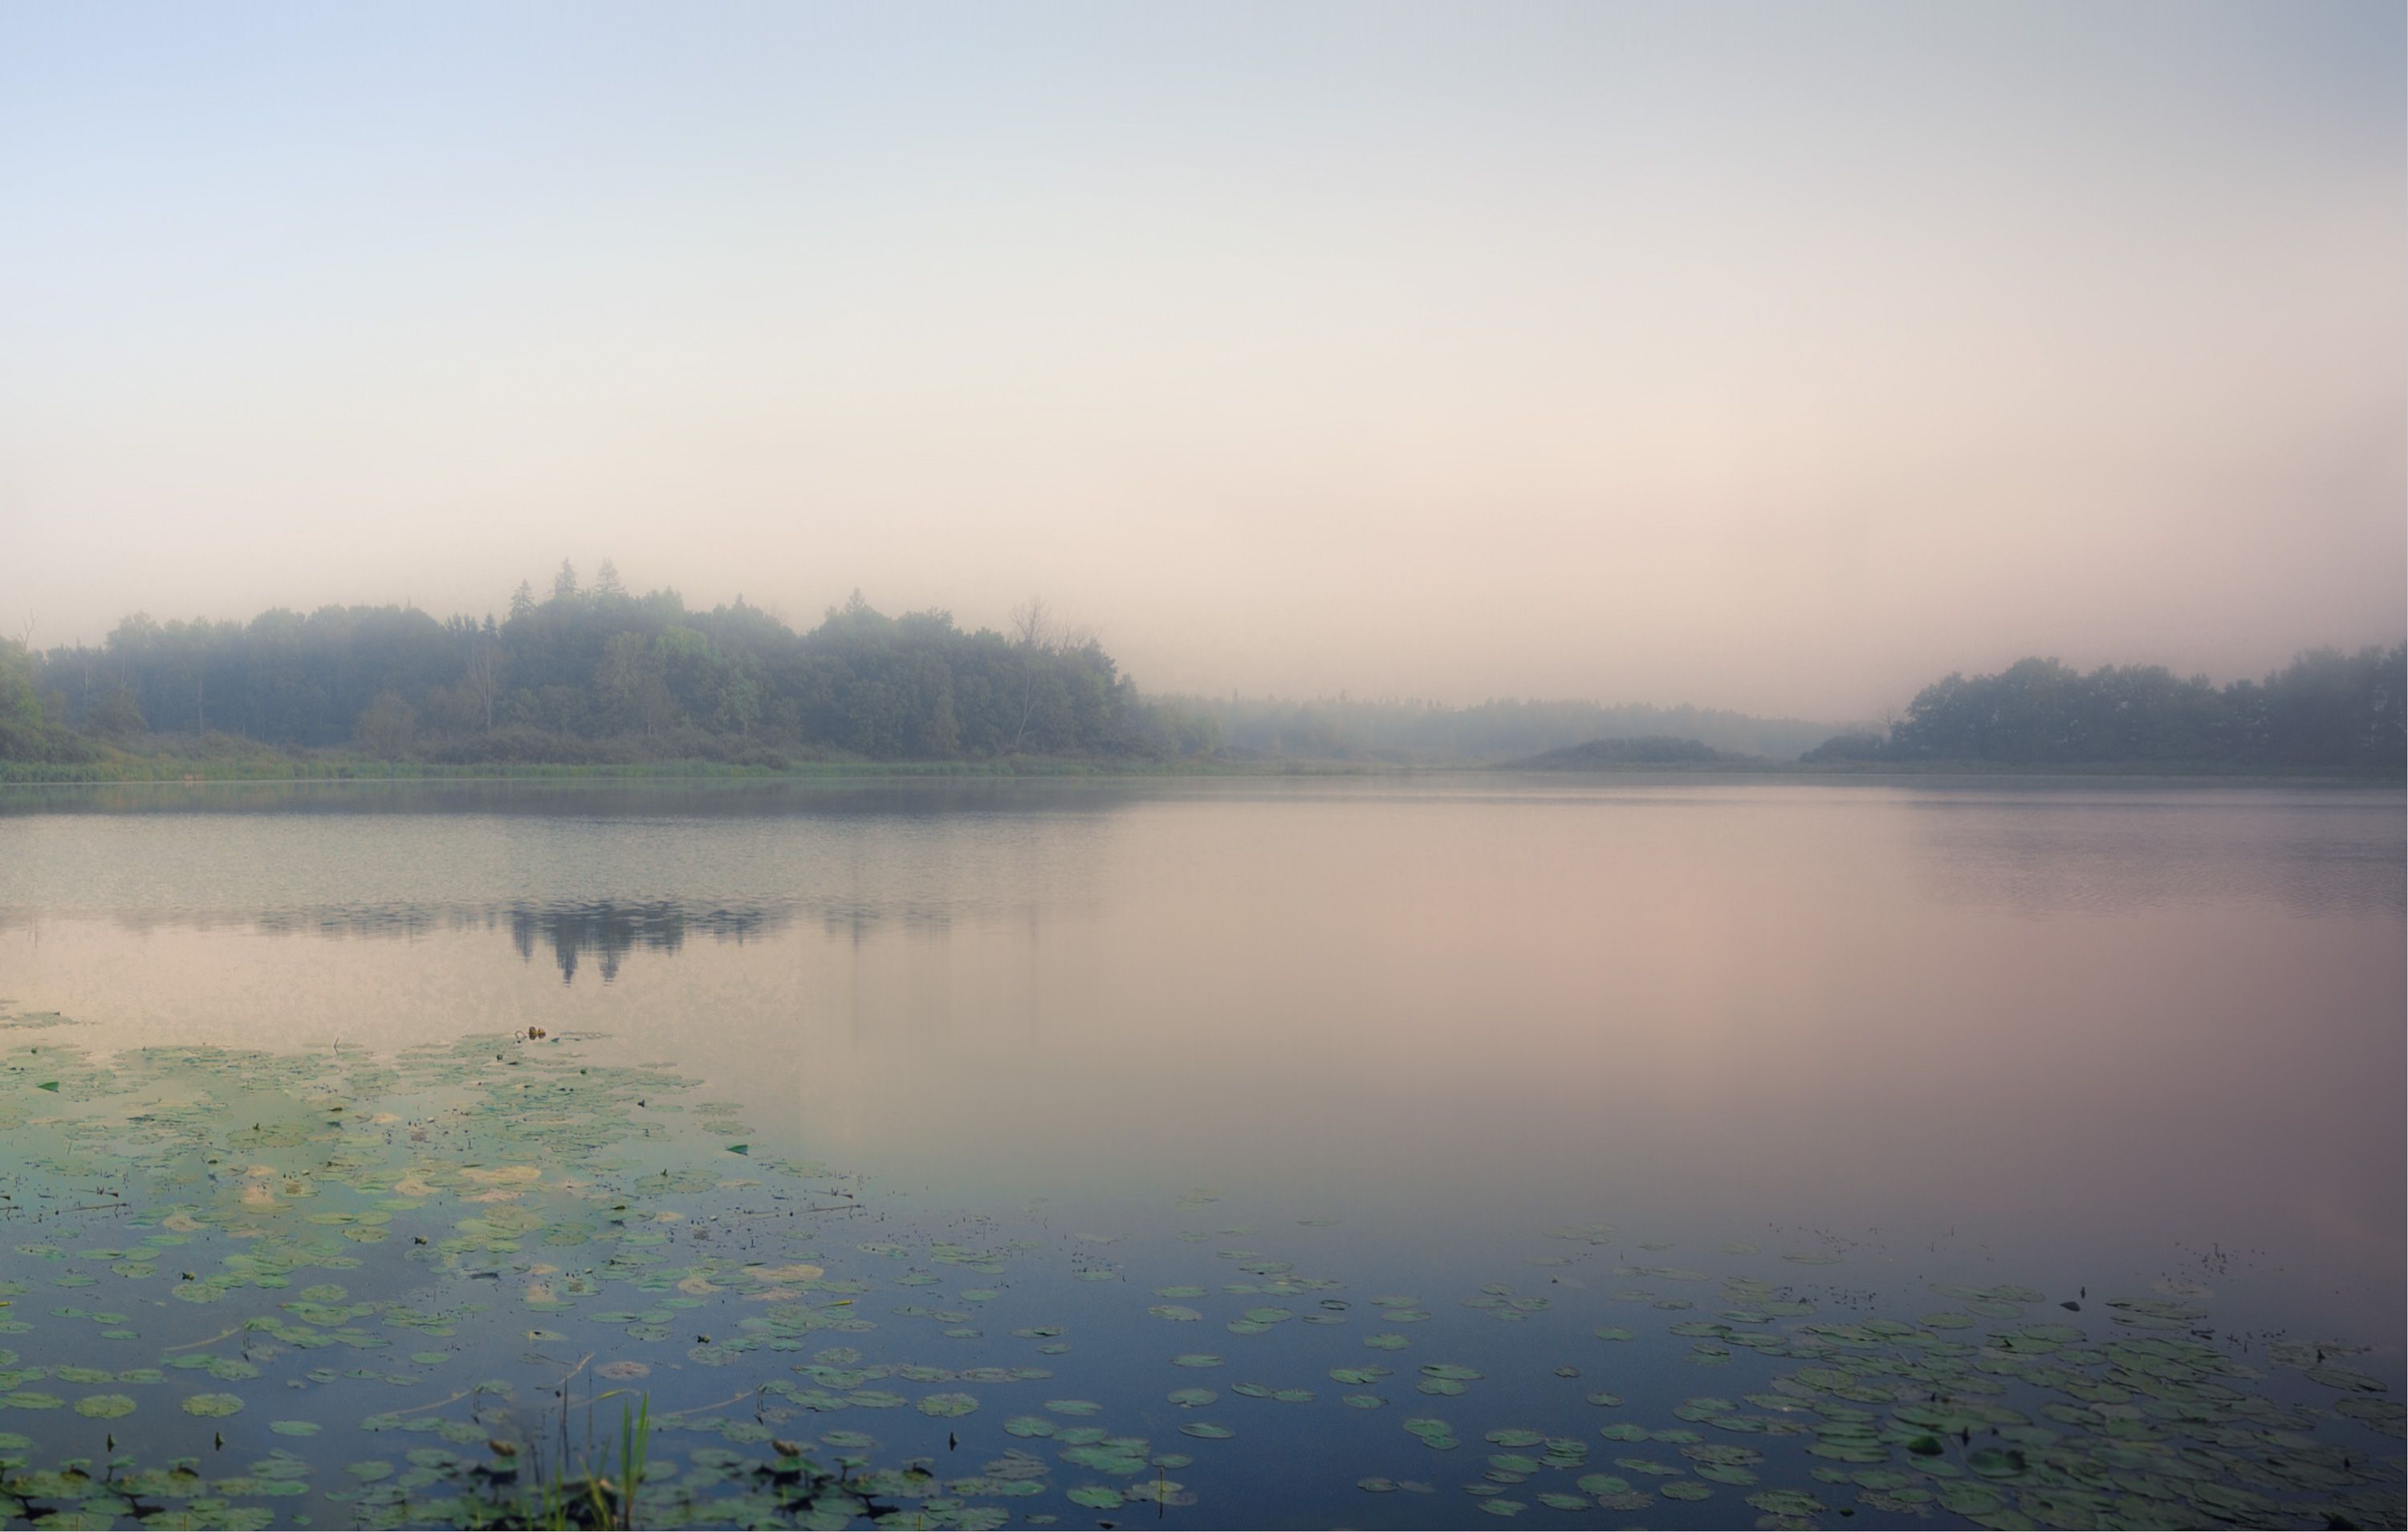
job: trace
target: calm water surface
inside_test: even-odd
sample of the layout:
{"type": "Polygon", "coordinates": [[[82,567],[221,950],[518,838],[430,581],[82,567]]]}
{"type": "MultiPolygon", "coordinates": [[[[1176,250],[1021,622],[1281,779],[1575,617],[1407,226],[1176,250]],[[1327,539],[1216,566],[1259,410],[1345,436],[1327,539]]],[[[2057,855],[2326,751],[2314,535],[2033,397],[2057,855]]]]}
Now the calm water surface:
{"type": "MultiPolygon", "coordinates": [[[[1605,1224],[1625,1243],[1613,1256],[1720,1273],[1729,1246],[1835,1261],[1777,1272],[1827,1308],[1929,1305],[1929,1281],[2043,1290],[2052,1299],[2171,1281],[2214,1289],[2214,1334],[2238,1355],[2279,1336],[2345,1336],[2373,1348],[2352,1364],[2398,1389],[2403,1380],[2403,806],[2398,792],[2071,786],[1742,785],[1498,780],[23,791],[0,798],[0,1012],[58,1010],[99,1051],[182,1043],[383,1050],[536,1025],[588,1036],[596,1060],[666,1061],[737,1104],[760,1145],[838,1167],[896,1228],[982,1219],[1039,1232],[1115,1272],[1119,1282],[1022,1280],[1023,1322],[1095,1297],[1210,1277],[1178,1267],[1240,1238],[1272,1254],[1417,1296],[1484,1347],[1512,1327],[1455,1315],[1484,1281],[1548,1291],[1581,1328],[1609,1321],[1600,1266],[1585,1279],[1526,1262],[1539,1231],[1605,1224]]],[[[1461,1520],[1450,1465],[1440,1496],[1369,1498],[1304,1484],[1306,1462],[1246,1432],[1245,1486],[1204,1480],[1199,1511],[1147,1513],[1257,1521],[1461,1520]]],[[[1092,1321],[1090,1392],[1115,1405],[1111,1356],[1179,1349],[1122,1296],[1127,1315],[1092,1321]]],[[[1179,1344],[1227,1350],[1217,1310],[1179,1344]]],[[[1153,1372],[1125,1382],[1130,1409],[1168,1387],[1153,1372]]]]}

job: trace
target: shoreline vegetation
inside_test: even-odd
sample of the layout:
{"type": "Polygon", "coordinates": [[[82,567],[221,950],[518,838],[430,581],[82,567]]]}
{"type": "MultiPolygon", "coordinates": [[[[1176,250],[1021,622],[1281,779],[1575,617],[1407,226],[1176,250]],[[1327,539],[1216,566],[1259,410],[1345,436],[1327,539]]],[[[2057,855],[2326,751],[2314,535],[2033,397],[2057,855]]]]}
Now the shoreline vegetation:
{"type": "Polygon", "coordinates": [[[2306,651],[2265,679],[2217,684],[2155,666],[2104,666],[2086,674],[2053,659],[2028,658],[1993,676],[1946,676],[1882,724],[1848,727],[1704,709],[1504,698],[1463,707],[1401,699],[1284,700],[1143,694],[1092,634],[1063,624],[1037,599],[1016,609],[1008,632],[963,630],[941,609],[887,617],[856,594],[805,632],[748,603],[691,611],[673,590],[630,594],[607,561],[589,588],[565,561],[543,601],[522,581],[504,619],[437,618],[402,607],[272,610],[246,623],[122,621],[104,643],[38,651],[0,638],[0,784],[381,780],[1360,775],[1488,769],[1560,773],[1667,772],[1766,777],[2034,775],[2400,781],[2408,765],[2408,646],[2306,651]]]}
{"type": "Polygon", "coordinates": [[[245,760],[234,770],[223,763],[148,756],[125,761],[73,764],[0,761],[0,789],[462,784],[637,785],[659,783],[779,784],[920,781],[1168,780],[1466,779],[1513,776],[1692,781],[1718,778],[1773,783],[1942,780],[1971,784],[2032,781],[2315,786],[2408,786],[2398,771],[2256,766],[2221,763],[2114,762],[2060,765],[1958,760],[1796,762],[1744,758],[1673,763],[1641,761],[1390,764],[1335,761],[1135,763],[1111,760],[867,761],[810,763],[780,768],[690,760],[613,765],[513,763],[464,766],[356,760],[245,760]]]}

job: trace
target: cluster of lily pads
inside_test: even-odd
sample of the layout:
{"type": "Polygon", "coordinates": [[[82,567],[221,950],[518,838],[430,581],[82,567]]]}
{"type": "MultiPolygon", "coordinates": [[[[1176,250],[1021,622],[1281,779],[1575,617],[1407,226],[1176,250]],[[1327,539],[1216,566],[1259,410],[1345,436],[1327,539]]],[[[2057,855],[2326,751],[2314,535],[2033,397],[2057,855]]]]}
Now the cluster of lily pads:
{"type": "Polygon", "coordinates": [[[0,1407],[21,1429],[0,1435],[0,1512],[45,1525],[576,1525],[604,1504],[645,1525],[842,1525],[910,1503],[918,1525],[1002,1525],[1008,1513],[949,1492],[922,1465],[870,1465],[851,1451],[853,1433],[794,1440],[781,1430],[815,1398],[786,1358],[732,1397],[695,1406],[678,1398],[755,1351],[792,1351],[850,1303],[814,1291],[823,1268],[793,1255],[811,1207],[850,1208],[822,1167],[752,1154],[747,1127],[726,1104],[683,1102],[692,1083],[668,1069],[594,1065],[573,1044],[484,1037],[388,1057],[159,1048],[88,1057],[62,1016],[30,1014],[0,1024],[12,1045],[0,1059],[0,1333],[28,1354],[0,1350],[0,1407]],[[641,1400],[660,1439],[694,1438],[691,1450],[654,1450],[639,1482],[550,1505],[565,1485],[593,1487],[621,1410],[641,1400]]]}
{"type": "MultiPolygon", "coordinates": [[[[487,1037],[387,1056],[156,1048],[88,1057],[64,1017],[0,1023],[0,1514],[49,1525],[573,1525],[993,1527],[1199,1515],[1216,1522],[1538,1518],[1570,1525],[2386,1525],[2402,1522],[2401,1413],[2385,1361],[2336,1340],[2244,1345],[2214,1328],[2205,1290],[2178,1281],[2091,1303],[2018,1286],[1928,1284],[1881,1315],[1819,1286],[1829,1253],[1726,1247],[1707,1271],[1662,1264],[1662,1246],[1596,1224],[1545,1230],[1510,1271],[1458,1295],[1369,1282],[1312,1253],[1329,1219],[1182,1230],[1169,1238],[1057,1233],[1045,1219],[919,1215],[821,1165],[773,1152],[730,1103],[689,1102],[695,1086],[668,1067],[604,1066],[576,1040],[487,1037]],[[1328,1482],[1258,1488],[1262,1443],[1311,1440],[1328,1482]],[[621,1423],[640,1406],[653,1433],[642,1464],[627,1467],[621,1423]]],[[[1202,1189],[1170,1199],[1174,1221],[1222,1204],[1202,1189]]]]}
{"type": "MultiPolygon", "coordinates": [[[[1440,1310],[1410,1294],[1345,1297],[1352,1285],[1255,1249],[1221,1250],[1238,1280],[1156,1286],[1144,1314],[1173,1328],[1213,1324],[1234,1339],[1224,1351],[1176,1350],[1166,1364],[1191,1374],[1240,1366],[1287,1379],[1175,1386],[1162,1399],[1195,1417],[1177,1427],[1205,1457],[1168,1459],[1205,1490],[1246,1477],[1245,1427],[1219,1407],[1236,1399],[1326,1408],[1321,1390],[1294,1380],[1317,1327],[1378,1324],[1359,1341],[1369,1357],[1324,1369],[1340,1408],[1367,1413],[1402,1406],[1401,1388],[1425,1397],[1399,1413],[1402,1439],[1433,1454],[1469,1450],[1470,1477],[1455,1482],[1480,1512],[1770,1526],[1942,1523],[1994,1526],[2389,1525],[2402,1521],[2401,1410],[2383,1379],[2348,1364],[2363,1348],[2334,1340],[2245,1345],[2214,1330],[2202,1286],[2163,1278],[2143,1293],[2086,1302],[2020,1286],[1920,1283],[1913,1318],[1875,1316],[1815,1299],[1814,1269],[1840,1263],[1828,1251],[1795,1251],[1723,1276],[1656,1263],[1656,1242],[1626,1242],[1602,1224],[1547,1231],[1562,1246],[1525,1259],[1549,1272],[1546,1295],[1491,1281],[1448,1307],[1500,1323],[1564,1328],[1568,1310],[1658,1316],[1664,1340],[1687,1343],[1670,1363],[1728,1377],[1727,1390],[1638,1408],[1611,1389],[1581,1392],[1577,1416],[1536,1383],[1620,1373],[1620,1354],[1645,1349],[1633,1323],[1598,1324],[1546,1368],[1406,1357],[1440,1310]],[[1496,1406],[1465,1418],[1493,1390],[1496,1406]]],[[[1007,1435],[1054,1444],[1062,1460],[1100,1477],[1071,1491],[1072,1503],[1110,1511],[1135,1500],[1184,1501],[1145,1439],[1079,1423],[1096,1405],[1058,1399],[1004,1421],[1007,1435]]],[[[1354,1479],[1371,1496],[1446,1494],[1438,1473],[1387,1470],[1354,1479]]],[[[890,1238],[854,1247],[875,1264],[902,1263],[896,1285],[929,1279],[906,1244],[890,1238]]],[[[1076,1276],[1113,1282],[1128,1270],[1082,1254],[1076,1276]]],[[[1311,1436],[1310,1415],[1272,1421],[1274,1436],[1311,1436]]],[[[1260,1232],[1233,1227],[1180,1236],[1198,1243],[1260,1232]]],[[[1108,1365],[1122,1376],[1144,1370],[1124,1349],[1108,1365]]],[[[1032,1339],[1071,1333],[1054,1324],[1014,1331],[1032,1339]]],[[[929,1261],[955,1258],[953,1247],[930,1243],[929,1261]]],[[[990,1252],[994,1267],[1035,1244],[990,1252]]],[[[1187,1210],[1214,1200],[1199,1192],[1179,1201],[1187,1210]]]]}

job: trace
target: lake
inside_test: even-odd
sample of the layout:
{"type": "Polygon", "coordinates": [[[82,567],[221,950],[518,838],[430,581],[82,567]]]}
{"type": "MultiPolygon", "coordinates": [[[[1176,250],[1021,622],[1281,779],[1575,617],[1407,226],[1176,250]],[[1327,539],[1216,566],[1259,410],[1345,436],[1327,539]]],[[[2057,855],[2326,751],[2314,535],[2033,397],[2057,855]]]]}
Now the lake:
{"type": "Polygon", "coordinates": [[[653,1420],[639,1522],[906,1518],[896,1525],[1460,1525],[1481,1513],[1548,1525],[2398,1525],[2401,1519],[2408,821],[2399,791],[2066,782],[1755,782],[1461,774],[1395,778],[140,787],[0,793],[0,1126],[12,1147],[0,1184],[1,1427],[18,1510],[233,1525],[413,1524],[513,1493],[617,1434],[632,1400],[653,1420]]]}

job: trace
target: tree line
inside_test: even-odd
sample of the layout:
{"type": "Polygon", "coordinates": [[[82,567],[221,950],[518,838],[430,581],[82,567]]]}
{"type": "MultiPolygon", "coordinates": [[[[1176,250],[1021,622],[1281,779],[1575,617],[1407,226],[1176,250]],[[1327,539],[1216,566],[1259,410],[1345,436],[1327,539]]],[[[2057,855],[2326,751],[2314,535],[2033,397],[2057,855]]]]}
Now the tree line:
{"type": "Polygon", "coordinates": [[[856,594],[806,632],[744,602],[695,612],[672,590],[631,594],[607,562],[589,587],[565,561],[543,597],[522,581],[502,617],[443,619],[394,606],[271,610],[246,622],[124,620],[100,643],[37,651],[0,639],[0,762],[93,762],[114,751],[212,750],[228,742],[439,763],[710,761],[773,766],[798,759],[958,760],[1029,755],[1496,763],[1597,740],[1676,737],[1727,755],[1813,764],[1963,762],[2019,766],[2130,764],[2398,773],[2408,768],[2408,646],[2309,651],[2263,680],[2219,685],[2157,667],[2105,666],[2086,675],[2053,659],[2026,659],[1993,676],[1949,677],[1923,690],[1891,726],[1828,737],[1828,726],[1713,710],[1502,699],[1461,708],[1404,701],[1143,697],[1093,636],[1067,628],[1035,600],[1016,611],[1007,631],[962,629],[941,609],[885,616],[856,594]]]}
{"type": "Polygon", "coordinates": [[[1065,628],[1036,600],[1018,609],[1010,632],[963,630],[939,609],[886,616],[855,595],[805,633],[746,603],[691,611],[673,590],[630,594],[607,562],[588,587],[565,562],[543,599],[522,581],[503,619],[438,618],[394,606],[267,611],[245,623],[126,618],[100,644],[0,652],[0,758],[73,760],[171,736],[238,737],[285,749],[349,749],[386,760],[599,762],[691,758],[771,765],[798,756],[937,760],[1023,754],[1181,756],[1210,753],[1218,743],[1208,722],[1145,701],[1093,637],[1065,628]]]}
{"type": "Polygon", "coordinates": [[[1886,731],[1839,735],[1806,753],[1805,762],[1960,762],[2028,766],[2143,764],[2398,774],[2408,767],[2408,644],[2347,652],[2327,647],[2308,651],[2265,678],[2216,685],[2202,675],[2182,680],[2163,666],[2104,666],[2086,674],[2055,659],[2027,658],[1994,675],[1951,676],[1924,689],[1886,731]]]}

